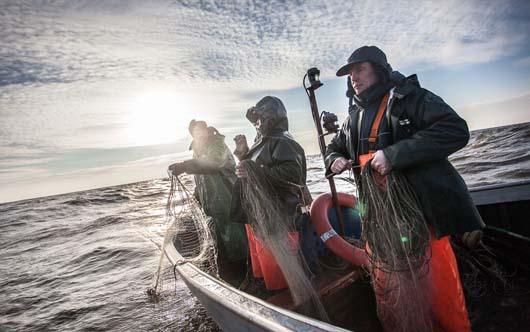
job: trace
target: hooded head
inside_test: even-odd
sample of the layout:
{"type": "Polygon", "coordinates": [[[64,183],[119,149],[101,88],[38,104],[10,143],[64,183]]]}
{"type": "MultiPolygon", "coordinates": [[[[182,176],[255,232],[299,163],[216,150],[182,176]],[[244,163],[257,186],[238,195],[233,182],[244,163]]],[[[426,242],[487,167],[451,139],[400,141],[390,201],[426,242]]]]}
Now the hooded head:
{"type": "Polygon", "coordinates": [[[278,97],[266,96],[259,101],[255,106],[250,108],[247,112],[246,117],[256,128],[259,134],[264,135],[268,135],[274,132],[281,132],[288,131],[288,122],[286,110],[282,102],[278,97]]]}
{"type": "Polygon", "coordinates": [[[208,143],[212,138],[217,136],[222,137],[217,130],[213,127],[208,127],[205,121],[199,120],[200,121],[192,120],[189,125],[188,129],[193,138],[190,148],[195,150],[200,151],[206,147],[208,143]]]}
{"type": "Polygon", "coordinates": [[[193,135],[194,130],[197,129],[201,129],[205,130],[207,129],[207,125],[205,121],[192,119],[188,127],[189,133],[193,135]]]}

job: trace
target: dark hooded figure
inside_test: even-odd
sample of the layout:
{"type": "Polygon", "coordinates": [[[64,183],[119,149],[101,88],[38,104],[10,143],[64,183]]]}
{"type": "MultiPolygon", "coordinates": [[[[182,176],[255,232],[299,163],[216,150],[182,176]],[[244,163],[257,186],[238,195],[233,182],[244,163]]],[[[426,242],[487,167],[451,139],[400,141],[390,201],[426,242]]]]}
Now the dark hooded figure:
{"type": "MultiPolygon", "coordinates": [[[[278,194],[284,203],[289,214],[296,217],[300,212],[300,207],[308,205],[312,200],[306,186],[306,161],[304,149],[296,142],[288,131],[288,121],[286,109],[280,99],[270,96],[265,96],[256,105],[247,111],[246,117],[256,128],[257,134],[253,144],[249,149],[244,135],[239,135],[235,138],[236,146],[234,153],[241,161],[250,160],[260,167],[266,177],[276,185],[278,194]]],[[[234,220],[243,223],[247,222],[236,193],[234,195],[232,209],[234,220]]],[[[235,172],[238,177],[246,177],[242,170],[238,167],[235,172]]]]}
{"type": "Polygon", "coordinates": [[[257,278],[263,277],[268,290],[278,290],[288,286],[275,259],[279,259],[272,252],[287,242],[298,244],[297,235],[287,240],[293,234],[297,234],[301,226],[307,223],[307,214],[303,213],[306,206],[312,201],[306,186],[306,160],[304,150],[288,132],[287,112],[281,100],[275,97],[267,96],[247,111],[246,117],[256,128],[257,134],[253,145],[248,149],[244,135],[239,135],[235,138],[236,144],[235,155],[242,161],[236,168],[236,174],[239,178],[234,188],[232,204],[232,220],[246,224],[253,274],[257,278]],[[274,248],[268,247],[272,238],[281,238],[280,243],[273,244],[274,248]],[[249,200],[259,207],[260,213],[249,207],[249,200]],[[253,198],[243,197],[249,190],[257,195],[253,198]],[[274,201],[273,205],[267,200],[272,197],[274,201]],[[252,170],[253,176],[247,171],[252,170]],[[269,213],[264,211],[279,211],[269,213]],[[248,181],[255,181],[253,185],[248,181]],[[265,222],[266,226],[260,223],[265,222]]]}
{"type": "Polygon", "coordinates": [[[189,126],[189,131],[193,138],[190,148],[193,152],[193,159],[173,164],[168,167],[175,177],[183,173],[194,174],[195,186],[194,195],[201,205],[206,215],[212,217],[215,225],[215,234],[217,239],[220,270],[221,274],[226,264],[233,262],[240,262],[246,260],[248,250],[244,227],[231,221],[229,217],[229,212],[233,185],[236,180],[235,173],[235,161],[232,154],[224,142],[225,136],[221,135],[215,128],[207,126],[206,122],[192,120],[189,126]]]}

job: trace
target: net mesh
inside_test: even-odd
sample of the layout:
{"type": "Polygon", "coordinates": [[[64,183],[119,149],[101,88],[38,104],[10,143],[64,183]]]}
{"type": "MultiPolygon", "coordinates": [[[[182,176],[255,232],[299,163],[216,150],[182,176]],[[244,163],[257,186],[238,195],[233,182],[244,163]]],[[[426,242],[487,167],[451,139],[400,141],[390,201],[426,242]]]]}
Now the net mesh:
{"type": "Polygon", "coordinates": [[[378,315],[386,330],[401,331],[433,331],[428,292],[429,288],[428,267],[430,256],[430,231],[424,217],[416,195],[404,175],[397,172],[392,172],[384,179],[367,164],[362,173],[360,190],[361,214],[363,236],[372,265],[372,280],[376,294],[378,315]]]}
{"type": "MultiPolygon", "coordinates": [[[[214,276],[218,276],[217,254],[215,232],[215,225],[210,217],[206,216],[199,203],[190,191],[179,177],[169,174],[171,182],[170,189],[166,205],[166,224],[170,224],[164,236],[164,246],[170,245],[174,245],[177,251],[180,256],[177,264],[189,262],[194,264],[202,270],[214,276]]],[[[162,251],[155,279],[154,286],[147,291],[149,295],[156,301],[158,291],[161,286],[161,270],[163,266],[164,252],[162,251]]]]}
{"type": "Polygon", "coordinates": [[[325,321],[329,320],[320,299],[311,282],[311,274],[299,248],[293,248],[288,238],[288,233],[295,229],[295,217],[288,214],[281,199],[278,194],[278,187],[286,184],[273,183],[269,177],[265,176],[258,166],[252,161],[244,160],[239,165],[247,175],[242,181],[241,199],[250,224],[256,237],[262,241],[265,247],[269,249],[276,260],[287,282],[292,299],[295,304],[304,314],[316,317],[325,321]]]}

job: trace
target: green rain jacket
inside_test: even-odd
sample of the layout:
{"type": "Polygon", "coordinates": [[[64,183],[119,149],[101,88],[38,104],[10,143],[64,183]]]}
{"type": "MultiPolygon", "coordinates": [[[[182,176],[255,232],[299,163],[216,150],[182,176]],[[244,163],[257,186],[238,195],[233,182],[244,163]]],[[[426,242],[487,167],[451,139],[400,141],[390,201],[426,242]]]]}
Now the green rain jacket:
{"type": "Polygon", "coordinates": [[[202,152],[192,141],[191,148],[194,152],[193,159],[184,161],[184,167],[187,174],[194,174],[195,184],[195,197],[200,203],[206,215],[213,218],[219,253],[221,260],[234,261],[245,259],[248,251],[246,233],[243,225],[231,222],[229,214],[232,195],[232,188],[236,179],[234,157],[224,142],[224,136],[214,131],[202,152]]]}

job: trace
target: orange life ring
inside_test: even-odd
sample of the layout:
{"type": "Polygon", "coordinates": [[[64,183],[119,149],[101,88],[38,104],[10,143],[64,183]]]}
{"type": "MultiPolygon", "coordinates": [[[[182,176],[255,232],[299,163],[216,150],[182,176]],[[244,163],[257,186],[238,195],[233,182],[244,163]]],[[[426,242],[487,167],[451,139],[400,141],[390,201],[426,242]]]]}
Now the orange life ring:
{"type": "MultiPolygon", "coordinates": [[[[331,193],[325,193],[318,196],[312,203],[310,211],[311,216],[311,220],[314,225],[318,235],[324,243],[333,253],[357,266],[365,266],[369,265],[369,258],[365,251],[350,244],[337,234],[330,224],[328,217],[328,211],[333,205],[332,197],[331,193]]],[[[355,197],[346,193],[338,192],[337,195],[339,205],[346,207],[353,208],[356,203],[355,197]]]]}

